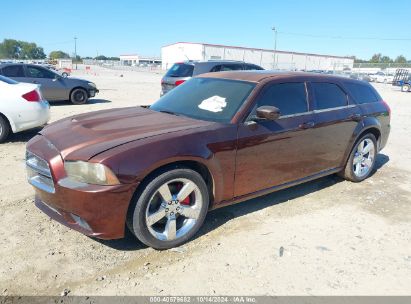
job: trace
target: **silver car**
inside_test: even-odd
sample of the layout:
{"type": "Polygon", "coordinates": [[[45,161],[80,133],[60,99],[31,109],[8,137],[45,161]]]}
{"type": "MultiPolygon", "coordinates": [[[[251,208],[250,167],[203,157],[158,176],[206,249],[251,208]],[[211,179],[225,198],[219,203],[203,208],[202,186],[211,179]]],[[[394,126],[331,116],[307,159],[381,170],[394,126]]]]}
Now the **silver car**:
{"type": "Polygon", "coordinates": [[[99,91],[94,83],[86,80],[71,77],[66,78],[51,70],[38,65],[14,63],[8,63],[6,64],[0,64],[0,75],[8,77],[20,82],[40,84],[43,97],[49,101],[63,101],[68,100],[75,104],[83,104],[87,102],[89,98],[94,97],[99,91]]]}
{"type": "Polygon", "coordinates": [[[168,92],[172,89],[181,84],[192,77],[201,74],[211,72],[229,71],[238,70],[264,70],[263,68],[257,65],[240,61],[214,60],[210,60],[208,61],[187,61],[174,64],[167,72],[161,81],[161,96],[168,92]]]}

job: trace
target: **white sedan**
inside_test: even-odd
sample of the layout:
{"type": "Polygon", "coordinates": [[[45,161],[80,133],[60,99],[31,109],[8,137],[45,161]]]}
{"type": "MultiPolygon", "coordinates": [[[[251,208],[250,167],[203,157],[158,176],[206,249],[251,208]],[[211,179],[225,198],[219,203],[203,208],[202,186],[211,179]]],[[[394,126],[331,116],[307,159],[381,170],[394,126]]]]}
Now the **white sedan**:
{"type": "Polygon", "coordinates": [[[39,85],[24,83],[19,83],[9,78],[0,75],[0,143],[5,141],[10,134],[11,133],[15,133],[45,125],[48,121],[50,117],[50,107],[48,102],[44,100],[41,94],[39,85]]]}

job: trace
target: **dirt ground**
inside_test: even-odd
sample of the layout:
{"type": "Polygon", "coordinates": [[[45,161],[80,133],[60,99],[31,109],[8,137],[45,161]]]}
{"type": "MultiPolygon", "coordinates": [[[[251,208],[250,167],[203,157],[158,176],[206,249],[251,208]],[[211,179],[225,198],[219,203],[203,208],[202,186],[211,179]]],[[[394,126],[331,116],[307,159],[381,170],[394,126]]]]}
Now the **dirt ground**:
{"type": "MultiPolygon", "coordinates": [[[[375,85],[392,109],[392,129],[388,144],[378,157],[378,169],[374,175],[362,183],[356,184],[331,176],[236,205],[210,212],[202,229],[195,239],[180,248],[164,251],[158,251],[145,247],[128,234],[124,240],[98,241],[66,228],[49,218],[33,205],[33,191],[26,181],[24,162],[25,144],[36,132],[31,131],[15,136],[7,143],[0,145],[0,295],[59,295],[66,289],[70,295],[330,295],[411,295],[411,94],[403,93],[389,85],[375,85]]],[[[110,108],[154,103],[159,96],[161,74],[150,72],[128,72],[94,68],[87,76],[82,68],[73,74],[95,81],[101,93],[87,105],[75,106],[67,103],[51,105],[52,121],[77,113],[110,108]]]]}

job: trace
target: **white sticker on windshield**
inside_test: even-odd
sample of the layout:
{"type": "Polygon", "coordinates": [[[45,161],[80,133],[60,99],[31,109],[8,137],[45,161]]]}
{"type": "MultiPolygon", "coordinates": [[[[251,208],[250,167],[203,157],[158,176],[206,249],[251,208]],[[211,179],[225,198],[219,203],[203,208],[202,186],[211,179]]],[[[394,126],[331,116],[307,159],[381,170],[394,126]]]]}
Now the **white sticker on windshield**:
{"type": "Polygon", "coordinates": [[[221,112],[226,106],[227,105],[226,98],[224,98],[216,95],[202,101],[198,106],[201,109],[213,112],[221,112]]]}

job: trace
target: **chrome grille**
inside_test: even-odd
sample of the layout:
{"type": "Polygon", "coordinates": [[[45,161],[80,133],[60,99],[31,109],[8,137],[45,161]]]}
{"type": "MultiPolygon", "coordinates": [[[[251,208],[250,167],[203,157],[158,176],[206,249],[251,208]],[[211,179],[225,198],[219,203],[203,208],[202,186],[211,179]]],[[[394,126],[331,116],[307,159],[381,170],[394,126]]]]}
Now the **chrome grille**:
{"type": "Polygon", "coordinates": [[[49,165],[46,161],[34,154],[26,150],[26,166],[27,170],[28,182],[35,187],[46,192],[51,193],[55,192],[54,184],[51,173],[49,165]]]}

